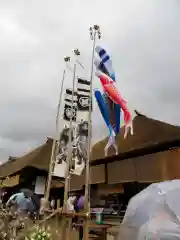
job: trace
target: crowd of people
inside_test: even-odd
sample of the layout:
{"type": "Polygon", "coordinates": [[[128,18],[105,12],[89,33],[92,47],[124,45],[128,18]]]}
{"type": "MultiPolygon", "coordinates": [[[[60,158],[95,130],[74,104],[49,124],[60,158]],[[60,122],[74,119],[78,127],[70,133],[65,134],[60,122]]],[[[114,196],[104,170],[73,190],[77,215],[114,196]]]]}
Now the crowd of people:
{"type": "MultiPolygon", "coordinates": [[[[32,191],[28,189],[22,189],[17,193],[12,193],[10,196],[7,192],[3,192],[1,195],[1,208],[5,209],[10,209],[17,212],[22,215],[27,215],[30,217],[38,216],[39,217],[43,214],[47,204],[45,204],[45,199],[41,198],[32,191]]],[[[73,212],[77,212],[78,213],[84,210],[85,199],[84,192],[84,188],[83,186],[83,190],[78,193],[75,193],[68,198],[67,203],[67,211],[73,212]]],[[[73,227],[75,227],[76,223],[81,223],[82,219],[79,217],[75,217],[72,221],[73,227]]],[[[83,227],[79,226],[81,227],[76,227],[79,232],[79,239],[83,239],[83,227]]],[[[53,209],[54,201],[50,201],[52,202],[49,202],[49,208],[53,209]]]]}

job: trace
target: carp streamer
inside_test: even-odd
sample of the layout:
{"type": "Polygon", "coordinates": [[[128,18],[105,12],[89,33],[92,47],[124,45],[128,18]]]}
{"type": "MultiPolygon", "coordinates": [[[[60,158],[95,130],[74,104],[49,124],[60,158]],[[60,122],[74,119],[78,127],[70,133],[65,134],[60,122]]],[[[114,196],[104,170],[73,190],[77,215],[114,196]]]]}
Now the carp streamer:
{"type": "Polygon", "coordinates": [[[121,108],[124,114],[124,121],[125,129],[124,138],[127,137],[129,130],[132,136],[133,132],[132,123],[132,117],[130,111],[128,110],[127,103],[122,97],[116,86],[116,82],[115,73],[112,66],[112,61],[110,57],[102,47],[98,46],[94,49],[99,57],[95,59],[94,63],[96,67],[96,74],[99,78],[103,88],[103,94],[99,89],[95,89],[94,92],[95,97],[102,116],[108,128],[109,132],[109,139],[107,144],[105,147],[105,156],[107,156],[109,147],[114,146],[117,156],[118,150],[116,142],[116,136],[120,131],[120,124],[121,108]]]}

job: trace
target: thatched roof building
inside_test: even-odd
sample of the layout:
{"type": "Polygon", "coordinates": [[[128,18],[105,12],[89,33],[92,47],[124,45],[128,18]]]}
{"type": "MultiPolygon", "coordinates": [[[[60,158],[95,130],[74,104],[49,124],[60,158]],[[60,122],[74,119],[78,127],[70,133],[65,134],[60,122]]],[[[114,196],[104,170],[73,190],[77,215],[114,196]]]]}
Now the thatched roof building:
{"type": "MultiPolygon", "coordinates": [[[[46,142],[40,146],[23,156],[22,157],[10,159],[6,162],[1,165],[0,166],[0,179],[7,178],[5,177],[10,176],[18,173],[24,169],[27,168],[34,168],[43,171],[47,173],[49,169],[49,166],[51,154],[53,139],[49,138],[48,138],[46,142]]],[[[97,175],[98,177],[97,170],[99,174],[101,172],[100,176],[104,175],[104,168],[102,165],[101,167],[95,166],[92,170],[92,174],[96,176],[97,175]]],[[[79,190],[79,177],[73,175],[72,180],[72,182],[74,186],[72,188],[76,190],[77,187],[79,190]]],[[[101,182],[105,181],[103,179],[99,180],[95,177],[93,177],[94,181],[93,179],[92,183],[101,182]]],[[[85,183],[81,182],[83,186],[83,184],[85,183]]]]}
{"type": "MultiPolygon", "coordinates": [[[[133,121],[133,125],[134,133],[132,136],[128,136],[125,140],[124,137],[124,128],[122,128],[117,140],[119,151],[120,154],[131,151],[137,149],[143,149],[146,147],[154,146],[158,144],[158,145],[162,143],[175,141],[176,140],[180,140],[180,127],[178,126],[171,125],[154,119],[149,118],[144,115],[141,114],[136,111],[136,115],[133,121]]],[[[93,160],[102,159],[104,158],[104,148],[107,142],[107,138],[103,139],[105,140],[100,141],[93,146],[92,153],[92,158],[93,160]]],[[[111,148],[109,151],[109,156],[113,156],[115,154],[113,150],[111,148]]]]}
{"type": "MultiPolygon", "coordinates": [[[[28,153],[21,157],[9,157],[8,161],[0,165],[0,171],[1,187],[5,187],[16,188],[16,189],[24,187],[34,190],[36,180],[38,176],[42,176],[46,178],[48,173],[50,159],[53,139],[48,138],[45,143],[28,153]]],[[[63,181],[64,179],[57,178],[55,177],[52,182],[51,184],[51,188],[56,189],[64,186],[63,181]]]]}
{"type": "MultiPolygon", "coordinates": [[[[123,127],[120,134],[117,139],[120,154],[116,157],[111,149],[109,153],[110,157],[104,159],[104,147],[107,141],[107,138],[94,145],[92,150],[91,173],[91,184],[107,182],[106,183],[128,182],[133,181],[148,182],[159,181],[165,179],[170,179],[180,177],[180,156],[178,147],[180,146],[180,127],[171,125],[166,123],[149,118],[141,114],[137,113],[137,116],[133,119],[134,136],[128,136],[126,140],[123,137],[124,131],[123,127]]],[[[52,139],[48,139],[44,144],[24,156],[7,162],[0,166],[0,178],[4,178],[7,176],[15,174],[25,168],[31,167],[48,172],[52,143],[52,139]]],[[[80,176],[73,176],[71,182],[71,189],[75,190],[81,188],[85,181],[84,182],[85,172],[80,176]]]]}
{"type": "Polygon", "coordinates": [[[174,179],[175,178],[180,178],[180,127],[171,125],[166,123],[149,118],[137,112],[137,116],[133,120],[134,136],[128,136],[126,140],[123,137],[124,129],[122,129],[120,134],[117,139],[119,150],[119,155],[114,156],[112,151],[109,152],[110,157],[104,159],[104,147],[107,141],[107,138],[94,145],[92,152],[92,158],[97,160],[92,161],[91,165],[105,164],[107,171],[106,182],[110,183],[127,182],[151,182],[174,179]]]}
{"type": "MultiPolygon", "coordinates": [[[[141,114],[136,111],[136,116],[133,121],[134,134],[133,136],[129,136],[124,140],[124,130],[122,127],[120,134],[117,138],[119,153],[116,157],[112,148],[109,152],[109,157],[105,158],[104,155],[104,148],[107,142],[107,138],[94,145],[92,149],[91,172],[91,183],[108,183],[110,184],[128,182],[153,182],[167,180],[176,178],[180,178],[180,127],[171,125],[154,119],[149,118],[141,114]]],[[[85,183],[85,172],[80,176],[74,176],[72,183],[73,188],[77,188],[85,183]]]]}
{"type": "Polygon", "coordinates": [[[42,145],[30,152],[21,157],[13,159],[13,160],[10,159],[6,162],[1,165],[0,166],[0,178],[4,178],[7,176],[13,175],[13,174],[18,172],[25,168],[30,167],[32,167],[41,170],[48,171],[49,166],[49,162],[51,154],[52,144],[52,139],[47,139],[47,141],[42,145]]]}

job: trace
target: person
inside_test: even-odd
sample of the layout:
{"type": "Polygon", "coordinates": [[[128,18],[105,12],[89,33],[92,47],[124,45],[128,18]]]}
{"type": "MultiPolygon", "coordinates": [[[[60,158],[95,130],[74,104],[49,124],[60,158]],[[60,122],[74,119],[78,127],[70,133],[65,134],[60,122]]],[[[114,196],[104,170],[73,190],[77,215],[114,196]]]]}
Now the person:
{"type": "Polygon", "coordinates": [[[76,206],[77,211],[80,211],[84,209],[85,197],[84,195],[81,195],[77,201],[76,206]]]}
{"type": "MultiPolygon", "coordinates": [[[[74,207],[76,213],[82,212],[84,210],[85,198],[84,194],[85,192],[85,187],[84,185],[81,193],[76,199],[76,201],[74,207]]],[[[79,240],[82,240],[83,238],[83,226],[79,226],[79,240]]],[[[78,223],[82,223],[82,221],[81,217],[77,217],[73,220],[78,223]]]]}
{"type": "Polygon", "coordinates": [[[39,212],[40,216],[43,216],[46,210],[51,208],[49,200],[48,203],[44,197],[43,196],[40,200],[40,205],[39,212]]]}
{"type": "Polygon", "coordinates": [[[8,195],[9,194],[5,191],[3,191],[1,197],[2,203],[2,207],[5,207],[5,205],[9,198],[8,195]]]}
{"type": "Polygon", "coordinates": [[[52,198],[50,203],[50,207],[53,211],[55,208],[55,199],[52,198]]]}
{"type": "Polygon", "coordinates": [[[21,212],[24,212],[29,213],[27,212],[33,213],[34,211],[34,205],[31,198],[26,196],[25,196],[23,192],[18,193],[14,194],[9,198],[9,199],[6,204],[7,207],[11,207],[11,206],[15,207],[15,209],[21,212]]]}
{"type": "Polygon", "coordinates": [[[77,197],[75,196],[70,196],[67,201],[67,210],[69,211],[73,211],[71,212],[75,211],[75,204],[77,197]]]}
{"type": "MultiPolygon", "coordinates": [[[[38,194],[33,193],[35,194],[33,194],[30,196],[29,196],[32,201],[32,202],[34,206],[34,213],[39,214],[40,208],[40,198],[36,195],[38,194]]],[[[28,193],[27,196],[28,198],[28,193]]]]}
{"type": "Polygon", "coordinates": [[[13,194],[9,199],[6,204],[7,207],[14,206],[18,207],[17,208],[21,207],[24,208],[23,206],[24,202],[24,199],[25,197],[23,193],[15,193],[17,194],[13,194]]]}

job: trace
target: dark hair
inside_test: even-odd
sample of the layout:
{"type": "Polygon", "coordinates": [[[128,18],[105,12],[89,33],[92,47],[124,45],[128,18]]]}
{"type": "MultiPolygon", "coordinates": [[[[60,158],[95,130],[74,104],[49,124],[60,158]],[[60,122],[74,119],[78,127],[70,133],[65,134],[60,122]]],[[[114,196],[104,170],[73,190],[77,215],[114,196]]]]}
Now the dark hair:
{"type": "Polygon", "coordinates": [[[81,190],[80,191],[80,195],[85,194],[85,185],[83,185],[81,190]]]}

